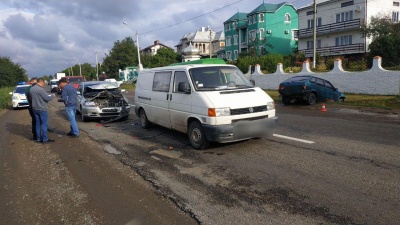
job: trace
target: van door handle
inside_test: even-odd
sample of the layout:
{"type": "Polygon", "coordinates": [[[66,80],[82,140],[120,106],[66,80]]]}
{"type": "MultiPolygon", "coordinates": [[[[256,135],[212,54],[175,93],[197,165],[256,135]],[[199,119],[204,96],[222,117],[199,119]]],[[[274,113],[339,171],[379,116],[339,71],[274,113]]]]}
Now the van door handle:
{"type": "Polygon", "coordinates": [[[169,94],[167,94],[167,96],[166,100],[169,100],[169,94]]]}
{"type": "Polygon", "coordinates": [[[170,94],[170,101],[172,101],[172,94],[170,94]]]}

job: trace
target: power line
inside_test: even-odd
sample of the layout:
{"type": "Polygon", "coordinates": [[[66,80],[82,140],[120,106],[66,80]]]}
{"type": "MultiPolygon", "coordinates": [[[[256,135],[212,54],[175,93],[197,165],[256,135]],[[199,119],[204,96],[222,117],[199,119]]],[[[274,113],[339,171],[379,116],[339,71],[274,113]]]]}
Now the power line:
{"type": "Polygon", "coordinates": [[[214,10],[203,14],[186,20],[182,21],[172,25],[168,25],[168,26],[149,31],[141,33],[140,33],[141,35],[150,33],[161,30],[168,28],[184,23],[201,17],[212,13],[222,9],[226,8],[230,6],[238,3],[244,0],[240,0],[235,2],[224,6],[220,8],[218,8],[214,10]]]}

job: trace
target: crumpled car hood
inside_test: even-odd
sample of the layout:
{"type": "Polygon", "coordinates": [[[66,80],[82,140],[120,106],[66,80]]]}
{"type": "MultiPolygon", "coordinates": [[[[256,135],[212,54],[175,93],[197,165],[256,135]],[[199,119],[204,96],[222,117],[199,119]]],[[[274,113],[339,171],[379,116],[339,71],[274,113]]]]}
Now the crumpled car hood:
{"type": "Polygon", "coordinates": [[[87,88],[89,88],[95,90],[102,90],[113,89],[117,89],[118,87],[119,86],[115,83],[107,82],[108,83],[104,83],[93,85],[87,88]]]}

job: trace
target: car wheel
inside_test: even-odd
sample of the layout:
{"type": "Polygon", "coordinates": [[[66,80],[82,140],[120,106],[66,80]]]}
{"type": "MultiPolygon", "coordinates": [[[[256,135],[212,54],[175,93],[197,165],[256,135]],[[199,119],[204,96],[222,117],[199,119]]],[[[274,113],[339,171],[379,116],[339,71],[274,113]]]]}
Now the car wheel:
{"type": "Polygon", "coordinates": [[[80,110],[81,118],[82,123],[83,122],[87,122],[87,119],[84,115],[82,111],[82,107],[80,110]]]}
{"type": "Polygon", "coordinates": [[[150,127],[151,126],[151,122],[149,121],[145,112],[144,109],[141,109],[139,115],[140,121],[140,125],[141,123],[142,128],[146,129],[150,127]]]}
{"type": "Polygon", "coordinates": [[[344,103],[345,102],[345,98],[340,98],[339,101],[339,103],[344,103]]]}
{"type": "Polygon", "coordinates": [[[284,105],[286,105],[290,104],[291,98],[288,96],[282,96],[282,101],[284,105]]]}
{"type": "Polygon", "coordinates": [[[202,126],[199,121],[194,121],[190,123],[188,133],[189,140],[193,148],[200,150],[208,148],[210,144],[210,142],[206,137],[202,126]]]}
{"type": "Polygon", "coordinates": [[[315,104],[317,99],[315,94],[313,93],[311,93],[308,95],[307,102],[310,106],[311,105],[315,104]]]}

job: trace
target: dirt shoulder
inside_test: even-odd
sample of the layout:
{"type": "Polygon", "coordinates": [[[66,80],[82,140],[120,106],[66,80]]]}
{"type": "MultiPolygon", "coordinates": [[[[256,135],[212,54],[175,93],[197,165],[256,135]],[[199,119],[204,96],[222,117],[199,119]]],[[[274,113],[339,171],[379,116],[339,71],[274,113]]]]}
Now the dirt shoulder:
{"type": "Polygon", "coordinates": [[[60,117],[54,112],[59,110],[51,106],[49,122],[50,128],[54,130],[49,133],[49,137],[56,140],[56,143],[44,144],[36,143],[31,140],[30,127],[30,118],[27,110],[0,110],[0,185],[0,224],[125,224],[129,223],[134,224],[199,224],[189,215],[184,213],[169,200],[155,193],[151,186],[132,170],[118,161],[112,156],[103,151],[104,146],[89,138],[87,134],[82,132],[79,139],[71,139],[64,135],[68,130],[69,125],[65,117],[60,117]]]}

